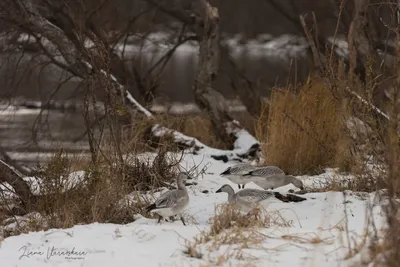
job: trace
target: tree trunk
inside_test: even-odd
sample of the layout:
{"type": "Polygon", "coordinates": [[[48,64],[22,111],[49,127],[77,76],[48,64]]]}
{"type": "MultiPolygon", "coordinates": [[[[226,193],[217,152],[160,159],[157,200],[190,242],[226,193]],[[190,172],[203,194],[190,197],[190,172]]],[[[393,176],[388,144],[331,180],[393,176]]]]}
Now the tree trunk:
{"type": "MultiPolygon", "coordinates": [[[[191,3],[192,10],[186,10],[181,6],[175,6],[166,1],[146,0],[151,4],[160,10],[188,26],[197,35],[199,43],[199,61],[195,81],[193,88],[195,96],[195,101],[199,108],[208,112],[216,136],[228,144],[232,144],[237,137],[237,133],[241,131],[245,131],[242,126],[229,115],[227,102],[223,95],[213,88],[213,84],[218,74],[220,54],[219,31],[219,26],[220,20],[217,8],[211,6],[207,0],[195,0],[191,3]]],[[[250,144],[249,148],[255,144],[250,144]]]]}
{"type": "Polygon", "coordinates": [[[232,136],[227,134],[225,123],[233,120],[231,116],[228,113],[228,107],[225,98],[217,91],[213,89],[213,83],[218,75],[220,51],[219,50],[219,24],[220,20],[217,9],[213,7],[205,0],[200,0],[201,8],[200,13],[203,14],[202,20],[196,25],[197,33],[200,39],[199,44],[199,62],[194,87],[195,100],[197,105],[202,109],[207,111],[210,115],[214,130],[216,135],[222,140],[229,143],[233,142],[232,136]]]}

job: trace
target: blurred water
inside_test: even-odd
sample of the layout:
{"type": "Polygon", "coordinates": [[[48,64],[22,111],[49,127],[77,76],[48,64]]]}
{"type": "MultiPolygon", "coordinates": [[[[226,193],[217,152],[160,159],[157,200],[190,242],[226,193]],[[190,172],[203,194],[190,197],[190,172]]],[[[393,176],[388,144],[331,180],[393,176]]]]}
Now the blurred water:
{"type": "Polygon", "coordinates": [[[43,113],[38,120],[39,113],[35,111],[18,112],[1,112],[0,108],[0,146],[9,153],[11,157],[26,165],[32,166],[39,162],[45,162],[51,154],[61,147],[65,148],[67,152],[76,153],[87,152],[89,148],[86,136],[76,143],[71,141],[77,137],[81,136],[84,131],[84,120],[80,113],[68,112],[62,113],[57,111],[53,111],[49,114],[43,113]],[[33,142],[34,136],[33,132],[35,123],[38,125],[37,142],[33,142]]]}

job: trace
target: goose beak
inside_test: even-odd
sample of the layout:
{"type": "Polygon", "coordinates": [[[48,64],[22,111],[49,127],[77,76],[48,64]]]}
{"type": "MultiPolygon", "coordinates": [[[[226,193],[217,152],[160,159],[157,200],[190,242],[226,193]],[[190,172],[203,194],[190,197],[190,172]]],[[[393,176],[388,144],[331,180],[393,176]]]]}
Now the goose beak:
{"type": "Polygon", "coordinates": [[[228,170],[223,171],[225,172],[220,173],[220,176],[226,175],[230,173],[230,172],[229,168],[228,170]]]}

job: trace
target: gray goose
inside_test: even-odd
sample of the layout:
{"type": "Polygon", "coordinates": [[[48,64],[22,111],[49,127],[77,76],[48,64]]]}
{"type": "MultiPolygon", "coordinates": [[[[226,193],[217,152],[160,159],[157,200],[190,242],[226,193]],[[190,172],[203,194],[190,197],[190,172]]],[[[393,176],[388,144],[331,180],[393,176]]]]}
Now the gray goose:
{"type": "Polygon", "coordinates": [[[193,179],[185,172],[180,172],[177,178],[177,184],[178,188],[173,190],[168,191],[164,193],[151,205],[146,208],[146,211],[158,214],[159,218],[157,223],[160,223],[161,219],[168,217],[172,219],[174,216],[179,215],[182,222],[186,227],[186,224],[182,216],[182,212],[186,209],[189,203],[189,197],[187,189],[184,182],[188,179],[193,179]]]}

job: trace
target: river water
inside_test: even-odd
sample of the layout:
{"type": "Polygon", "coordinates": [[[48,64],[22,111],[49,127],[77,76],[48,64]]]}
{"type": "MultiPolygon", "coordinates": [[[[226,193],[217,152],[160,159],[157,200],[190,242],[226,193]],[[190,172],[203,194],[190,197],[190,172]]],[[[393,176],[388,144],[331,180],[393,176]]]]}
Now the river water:
{"type": "Polygon", "coordinates": [[[81,113],[68,111],[68,112],[51,111],[50,113],[45,112],[40,115],[38,110],[25,109],[13,110],[10,107],[5,110],[3,106],[0,110],[0,146],[14,159],[25,165],[32,166],[44,162],[59,148],[64,148],[67,152],[76,153],[86,153],[89,148],[86,136],[76,142],[72,141],[84,133],[84,121],[81,113]]]}

